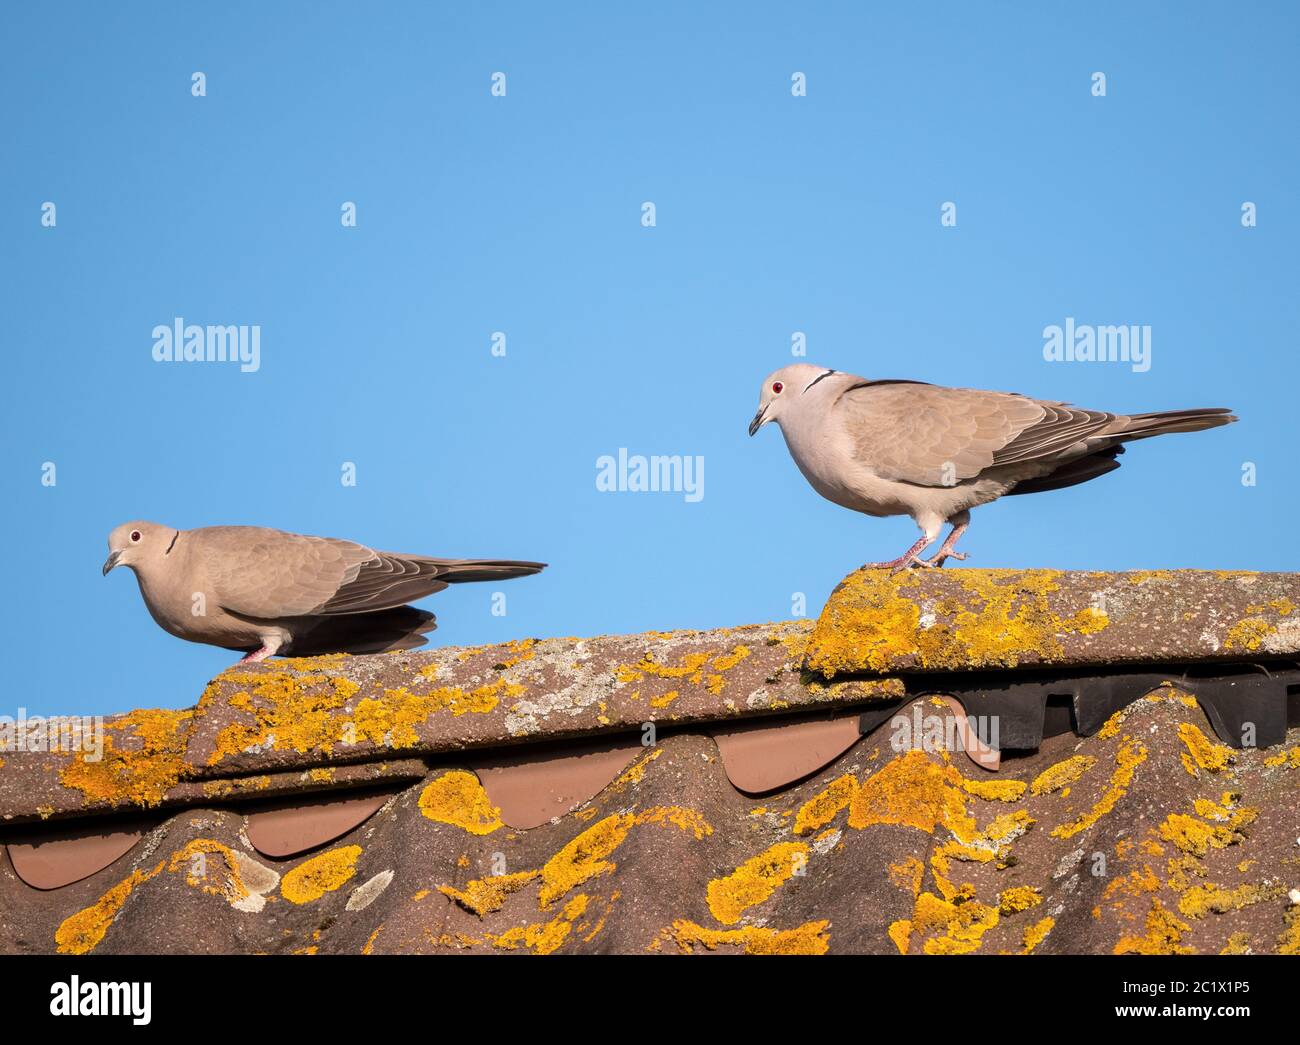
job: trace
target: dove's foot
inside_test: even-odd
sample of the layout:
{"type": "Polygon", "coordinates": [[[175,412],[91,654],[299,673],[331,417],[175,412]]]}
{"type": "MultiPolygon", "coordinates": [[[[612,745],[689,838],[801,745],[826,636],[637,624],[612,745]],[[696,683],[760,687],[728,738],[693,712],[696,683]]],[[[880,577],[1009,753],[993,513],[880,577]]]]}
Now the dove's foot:
{"type": "Polygon", "coordinates": [[[969,525],[969,511],[964,511],[953,517],[950,521],[952,528],[947,537],[937,552],[927,560],[921,560],[925,565],[938,568],[943,566],[944,562],[950,558],[960,561],[967,559],[968,554],[954,551],[954,546],[957,541],[966,531],[969,525]]]}
{"type": "Polygon", "coordinates": [[[927,566],[931,564],[919,558],[919,554],[933,542],[934,538],[922,536],[902,555],[893,560],[863,564],[863,569],[887,569],[895,574],[915,566],[927,566]]]}
{"type": "Polygon", "coordinates": [[[283,640],[263,637],[263,647],[244,656],[238,663],[259,662],[275,654],[283,644],[283,640]]]}

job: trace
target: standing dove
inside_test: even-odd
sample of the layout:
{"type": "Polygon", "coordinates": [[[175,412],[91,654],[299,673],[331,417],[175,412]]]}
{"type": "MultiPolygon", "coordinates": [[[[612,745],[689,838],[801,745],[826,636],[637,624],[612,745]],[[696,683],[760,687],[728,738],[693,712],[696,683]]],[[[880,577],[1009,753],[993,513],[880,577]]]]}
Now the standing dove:
{"type": "Polygon", "coordinates": [[[770,420],[778,423],[798,468],[817,492],[839,505],[873,516],[910,515],[923,535],[897,559],[867,565],[898,571],[912,566],[939,567],[949,558],[966,559],[953,546],[969,526],[969,510],[1008,494],[1040,492],[1079,484],[1118,468],[1124,442],[1174,432],[1195,432],[1238,420],[1224,407],[1119,415],[1014,394],[940,386],[905,380],[871,380],[808,364],[795,364],[776,371],[764,379],[757,413],[748,427],[751,436],[770,420]],[[937,540],[945,521],[953,527],[937,552],[927,560],[919,554],[937,540]]]}
{"type": "Polygon", "coordinates": [[[539,573],[546,564],[526,561],[478,559],[441,559],[376,551],[348,540],[307,536],[252,526],[220,526],[185,530],[137,520],[113,529],[103,574],[122,564],[134,570],[148,611],[164,630],[182,639],[248,652],[243,661],[258,661],[278,652],[306,656],[337,652],[369,653],[416,648],[426,641],[424,634],[436,627],[434,614],[405,604],[443,589],[452,583],[507,579],[539,573]]]}

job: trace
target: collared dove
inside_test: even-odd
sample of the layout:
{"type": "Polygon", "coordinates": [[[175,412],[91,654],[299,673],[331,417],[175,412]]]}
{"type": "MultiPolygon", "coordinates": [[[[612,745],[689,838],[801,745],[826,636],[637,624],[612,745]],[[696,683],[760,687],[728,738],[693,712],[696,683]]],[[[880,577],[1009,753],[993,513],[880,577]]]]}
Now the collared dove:
{"type": "Polygon", "coordinates": [[[477,559],[444,559],[380,552],[347,540],[307,536],[252,526],[221,526],[184,530],[137,520],[113,529],[103,574],[122,564],[134,570],[147,610],[164,630],[180,638],[249,653],[243,661],[257,661],[281,651],[302,656],[336,652],[367,653],[416,648],[436,625],[434,614],[405,604],[443,589],[452,583],[507,579],[539,573],[546,564],[526,561],[477,559]]]}
{"type": "Polygon", "coordinates": [[[910,515],[923,535],[897,559],[866,565],[898,571],[913,566],[942,566],[946,558],[965,559],[953,546],[969,526],[969,510],[1003,496],[1057,489],[1081,483],[1118,468],[1124,442],[1172,432],[1190,432],[1222,426],[1238,419],[1224,407],[1124,415],[1081,409],[1064,403],[1037,400],[1017,394],[945,387],[907,380],[871,380],[808,364],[792,364],[769,375],[762,386],[758,411],[748,427],[751,436],[770,420],[778,423],[799,470],[818,493],[837,504],[873,516],[910,515]],[[937,552],[927,560],[919,554],[937,540],[945,521],[953,527],[937,552]]]}

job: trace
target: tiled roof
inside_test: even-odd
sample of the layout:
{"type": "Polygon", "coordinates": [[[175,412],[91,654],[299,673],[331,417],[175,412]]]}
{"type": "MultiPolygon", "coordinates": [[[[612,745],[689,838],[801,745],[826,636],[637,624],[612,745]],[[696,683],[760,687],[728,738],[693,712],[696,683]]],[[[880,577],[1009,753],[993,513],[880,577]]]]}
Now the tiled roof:
{"type": "Polygon", "coordinates": [[[0,753],[0,805],[9,857],[0,864],[0,951],[701,951],[1271,951],[1300,949],[1300,917],[1293,903],[1300,735],[1284,733],[1299,704],[1287,687],[1300,647],[1300,576],[1178,571],[1132,574],[949,570],[902,574],[855,573],[837,590],[818,621],[348,657],[275,660],[231,668],[210,683],[192,710],[134,712],[108,720],[104,757],[19,750],[0,753]],[[1002,749],[980,716],[991,707],[1004,720],[1002,749]],[[967,739],[967,755],[918,741],[967,739]],[[1240,735],[1243,707],[1262,740],[1240,735]]]}

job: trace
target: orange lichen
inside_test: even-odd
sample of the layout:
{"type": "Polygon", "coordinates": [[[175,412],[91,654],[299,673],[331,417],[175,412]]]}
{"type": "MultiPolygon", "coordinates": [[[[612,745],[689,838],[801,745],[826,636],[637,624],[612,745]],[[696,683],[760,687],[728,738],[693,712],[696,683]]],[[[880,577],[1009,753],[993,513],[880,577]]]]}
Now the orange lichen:
{"type": "Polygon", "coordinates": [[[669,706],[680,697],[680,691],[676,690],[671,690],[661,696],[652,698],[650,702],[651,706],[657,709],[661,709],[669,706]]]}
{"type": "MultiPolygon", "coordinates": [[[[730,652],[711,654],[707,652],[687,653],[677,664],[665,664],[658,661],[653,651],[648,651],[636,663],[617,666],[614,671],[615,677],[620,683],[635,683],[648,677],[674,681],[678,680],[702,687],[711,694],[719,695],[725,687],[725,674],[751,655],[752,651],[747,645],[736,645],[730,652]]],[[[678,697],[680,691],[675,690],[651,700],[651,705],[657,708],[665,707],[678,697]]]]}
{"type": "Polygon", "coordinates": [[[912,750],[891,761],[861,784],[852,797],[847,826],[860,830],[875,824],[897,824],[916,828],[931,835],[939,824],[949,829],[961,840],[970,841],[976,834],[976,822],[967,814],[961,775],[950,765],[939,765],[921,752],[912,750]]]}
{"type": "MultiPolygon", "coordinates": [[[[384,690],[382,696],[362,698],[352,710],[349,705],[360,689],[359,684],[343,676],[328,673],[339,662],[323,657],[279,660],[268,670],[229,669],[210,684],[200,701],[200,710],[207,710],[230,685],[242,687],[226,698],[226,705],[244,713],[250,721],[233,723],[219,732],[209,765],[257,746],[302,753],[316,749],[329,754],[338,743],[356,744],[365,741],[391,748],[411,747],[418,742],[417,727],[438,711],[448,710],[454,715],[490,712],[502,699],[521,696],[525,688],[502,679],[468,690],[455,686],[436,687],[426,693],[415,693],[404,687],[384,690]]],[[[418,674],[428,682],[437,666],[428,666],[418,674]]]]}
{"type": "Polygon", "coordinates": [[[60,781],[64,786],[82,792],[87,802],[96,804],[153,806],[160,804],[167,792],[191,770],[186,760],[186,746],[194,711],[138,710],[106,723],[102,756],[98,761],[87,761],[92,752],[78,752],[73,760],[60,771],[60,781]]]}
{"type": "Polygon", "coordinates": [[[1172,813],[1158,826],[1159,835],[1185,853],[1203,858],[1210,848],[1221,849],[1236,844],[1245,837],[1237,828],[1251,822],[1255,815],[1253,810],[1241,810],[1227,825],[1217,826],[1209,825],[1186,814],[1172,813]]]}
{"type": "Polygon", "coordinates": [[[474,835],[487,835],[505,826],[500,817],[500,809],[492,805],[477,776],[469,771],[448,771],[427,785],[420,794],[418,805],[426,819],[458,827],[474,835]]]}
{"type": "Polygon", "coordinates": [[[275,666],[259,671],[238,668],[228,669],[210,683],[199,701],[199,711],[205,712],[218,701],[225,687],[231,684],[242,687],[225,699],[228,706],[246,714],[252,721],[232,724],[219,731],[208,765],[255,747],[269,746],[276,750],[303,752],[317,748],[327,753],[342,739],[341,723],[334,717],[359,690],[358,684],[344,677],[328,675],[329,658],[305,659],[315,670],[297,670],[301,662],[288,658],[268,663],[275,666]]]}
{"type": "Polygon", "coordinates": [[[1199,777],[1199,770],[1219,772],[1228,767],[1235,759],[1233,752],[1227,746],[1210,741],[1198,727],[1191,723],[1184,722],[1179,725],[1178,734],[1188,751],[1181,756],[1183,766],[1192,777],[1199,777]]]}
{"type": "Polygon", "coordinates": [[[1055,764],[1037,775],[1030,785],[1030,793],[1035,796],[1052,793],[1075,783],[1095,765],[1096,759],[1088,755],[1075,755],[1055,764]]]}
{"type": "Polygon", "coordinates": [[[1041,892],[1038,888],[1026,886],[1016,886],[1004,890],[999,894],[998,903],[1000,913],[1006,915],[1022,912],[1038,905],[1042,902],[1041,892]]]}
{"type": "Polygon", "coordinates": [[[1269,636],[1276,632],[1276,626],[1261,617],[1248,617],[1239,621],[1230,628],[1224,639],[1224,650],[1251,652],[1258,650],[1269,636]]]}
{"type": "Polygon", "coordinates": [[[763,903],[785,882],[795,875],[802,873],[810,852],[808,845],[788,842],[774,845],[762,853],[746,861],[728,875],[710,882],[706,892],[709,909],[717,921],[724,925],[736,925],[748,908],[763,903]]]}
{"type": "Polygon", "coordinates": [[[159,873],[164,865],[161,861],[152,871],[137,870],[109,890],[93,904],[64,920],[55,932],[55,939],[59,953],[82,955],[92,950],[100,943],[128,898],[136,887],[159,873]]]}
{"type": "Polygon", "coordinates": [[[574,922],[585,912],[589,899],[586,895],[580,894],[570,900],[556,917],[549,922],[513,928],[499,935],[488,934],[489,941],[497,948],[512,950],[524,947],[542,955],[552,953],[562,945],[572,931],[574,922]]]}
{"type": "Polygon", "coordinates": [[[924,875],[924,865],[916,856],[910,856],[900,862],[889,866],[890,877],[893,884],[910,892],[913,898],[919,894],[924,875]]]}
{"type": "Polygon", "coordinates": [[[356,862],[363,850],[357,845],[348,845],[324,852],[305,861],[285,874],[281,882],[281,895],[294,904],[306,904],[319,899],[328,892],[335,891],[356,875],[356,862]]]}
{"type": "Polygon", "coordinates": [[[849,807],[857,788],[856,778],[851,774],[846,774],[833,782],[802,805],[796,815],[792,831],[798,836],[820,829],[830,822],[843,810],[849,807]]]}
{"type": "Polygon", "coordinates": [[[1128,935],[1121,938],[1113,949],[1113,953],[1119,955],[1132,953],[1153,955],[1166,954],[1187,954],[1194,953],[1193,949],[1180,943],[1184,934],[1190,931],[1190,927],[1179,919],[1162,904],[1158,898],[1153,898],[1145,923],[1145,935],[1128,935]]]}
{"type": "Polygon", "coordinates": [[[1022,945],[1024,954],[1032,953],[1037,946],[1049,935],[1055,924],[1055,919],[1049,916],[1044,918],[1025,929],[1022,935],[1022,945]]]}
{"type": "Polygon", "coordinates": [[[910,943],[912,924],[910,919],[900,919],[891,923],[887,930],[887,934],[898,950],[899,954],[907,954],[910,943]]]}
{"type": "Polygon", "coordinates": [[[1147,749],[1140,742],[1129,740],[1122,744],[1116,756],[1117,767],[1111,777],[1107,789],[1091,809],[1070,823],[1060,825],[1051,831],[1051,836],[1059,838],[1069,838],[1092,826],[1115,807],[1131,785],[1137,768],[1147,757],[1147,749]]]}
{"type": "Polygon", "coordinates": [[[250,890],[243,880],[237,855],[226,845],[213,839],[199,838],[191,840],[185,847],[174,852],[168,866],[169,874],[185,869],[187,884],[208,894],[221,896],[233,904],[249,896],[250,890]],[[225,879],[216,885],[210,884],[209,879],[213,877],[207,873],[207,855],[219,856],[226,867],[225,879]]]}
{"type": "Polygon", "coordinates": [[[599,821],[576,836],[545,863],[541,869],[542,885],[539,894],[539,907],[545,910],[576,886],[592,878],[613,872],[617,866],[607,859],[622,843],[635,825],[652,823],[672,825],[691,832],[698,839],[712,832],[712,827],[694,810],[670,806],[650,808],[638,814],[614,814],[599,821]]]}
{"type": "Polygon", "coordinates": [[[978,780],[962,779],[961,786],[968,793],[988,801],[1013,802],[1019,800],[1023,795],[1027,787],[1024,782],[1012,779],[994,780],[978,780]]]}
{"type": "Polygon", "coordinates": [[[528,870],[520,872],[472,880],[461,890],[448,886],[438,886],[439,891],[451,898],[467,910],[481,917],[498,910],[504,905],[508,896],[539,876],[539,870],[528,870]]]}
{"type": "Polygon", "coordinates": [[[624,771],[610,786],[611,790],[620,793],[628,786],[637,784],[642,780],[649,765],[661,756],[663,749],[656,747],[644,756],[640,758],[624,771]]]}
{"type": "Polygon", "coordinates": [[[921,608],[911,594],[926,582],[915,572],[893,575],[881,570],[861,570],[846,579],[828,601],[809,644],[808,667],[826,677],[861,670],[884,672],[904,666],[919,666],[929,669],[969,669],[975,667],[1015,667],[1023,658],[1041,662],[1061,657],[1060,635],[1071,633],[1092,634],[1109,626],[1109,617],[1088,607],[1061,618],[1053,611],[1048,597],[1059,589],[1060,571],[1042,570],[1018,571],[963,570],[953,572],[953,596],[939,600],[926,627],[921,624],[921,608]]]}
{"type": "Polygon", "coordinates": [[[495,709],[503,698],[514,699],[524,694],[526,688],[503,679],[468,690],[458,686],[440,686],[425,694],[413,694],[405,687],[385,690],[381,698],[365,698],[358,702],[351,721],[357,740],[363,739],[391,748],[414,747],[419,741],[418,727],[436,713],[445,710],[457,717],[466,714],[486,714],[495,709]]]}
{"type": "Polygon", "coordinates": [[[683,953],[691,953],[697,945],[712,951],[721,946],[740,946],[746,954],[761,955],[765,954],[814,955],[825,954],[829,948],[829,920],[807,922],[795,929],[783,930],[754,926],[725,930],[708,929],[686,919],[677,919],[661,935],[661,939],[674,941],[683,953]]]}
{"type": "Polygon", "coordinates": [[[968,898],[958,902],[952,902],[929,893],[922,893],[917,897],[911,923],[912,932],[927,937],[922,949],[928,954],[957,954],[974,952],[981,944],[983,935],[999,923],[999,909],[968,898]]]}
{"type": "Polygon", "coordinates": [[[1280,884],[1260,885],[1247,883],[1231,889],[1212,884],[1197,885],[1188,889],[1180,896],[1178,905],[1180,913],[1193,918],[1200,918],[1210,913],[1220,914],[1241,909],[1283,895],[1286,891],[1280,884]]]}

